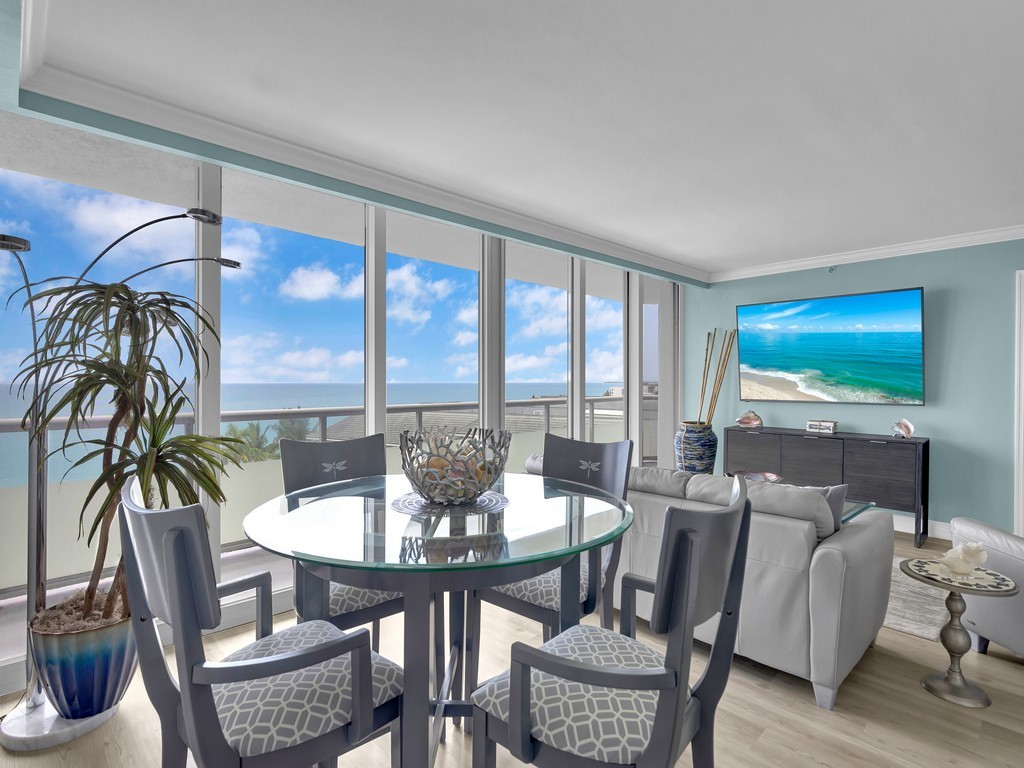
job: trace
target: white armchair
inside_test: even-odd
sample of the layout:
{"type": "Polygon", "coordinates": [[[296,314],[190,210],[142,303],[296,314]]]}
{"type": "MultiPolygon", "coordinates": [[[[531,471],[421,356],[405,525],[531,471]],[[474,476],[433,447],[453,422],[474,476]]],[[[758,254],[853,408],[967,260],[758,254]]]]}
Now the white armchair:
{"type": "Polygon", "coordinates": [[[962,619],[965,627],[970,633],[974,650],[980,653],[986,653],[991,640],[1024,657],[1024,538],[969,518],[954,518],[951,522],[952,541],[955,547],[968,542],[981,542],[989,555],[983,566],[1008,576],[1023,589],[1018,595],[1008,598],[983,597],[964,594],[967,607],[962,619]]]}

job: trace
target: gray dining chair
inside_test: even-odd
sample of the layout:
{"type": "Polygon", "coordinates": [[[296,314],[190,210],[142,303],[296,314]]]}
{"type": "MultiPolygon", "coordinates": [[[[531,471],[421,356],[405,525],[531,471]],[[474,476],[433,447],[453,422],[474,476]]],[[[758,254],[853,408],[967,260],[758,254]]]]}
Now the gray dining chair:
{"type": "Polygon", "coordinates": [[[537,648],[516,642],[511,648],[511,668],[473,692],[473,768],[494,768],[497,742],[504,746],[520,761],[537,765],[606,768],[610,765],[670,768],[691,743],[694,768],[714,768],[714,717],[730,673],[740,607],[750,520],[745,481],[736,477],[730,505],[725,510],[667,507],[656,580],[625,574],[622,581],[621,634],[590,625],[576,625],[537,648]],[[634,639],[636,594],[638,590],[654,593],[650,627],[655,634],[668,634],[664,656],[634,639]],[[705,670],[694,687],[689,685],[694,627],[720,614],[716,635],[705,670]]]}
{"type": "Polygon", "coordinates": [[[336,757],[390,729],[392,736],[392,767],[400,766],[400,718],[404,675],[401,667],[371,651],[365,628],[347,634],[325,621],[311,621],[271,634],[271,580],[268,571],[217,585],[203,508],[198,504],[167,510],[147,510],[140,502],[138,478],[131,478],[122,491],[119,519],[133,631],[145,688],[160,720],[163,768],[184,768],[190,750],[199,768],[289,768],[316,764],[320,768],[336,768],[336,757]],[[221,620],[220,597],[256,588],[257,640],[216,662],[207,660],[201,633],[217,628],[221,620]],[[170,672],[156,627],[156,619],[170,625],[175,650],[176,682],[170,672]]]}
{"type": "MultiPolygon", "coordinates": [[[[346,440],[306,441],[281,438],[280,449],[285,494],[293,494],[328,483],[386,473],[385,437],[380,433],[366,437],[346,440]]],[[[397,592],[361,588],[330,582],[326,619],[340,629],[348,629],[368,623],[372,625],[371,644],[373,651],[379,651],[380,619],[403,611],[403,595],[397,592]]],[[[299,619],[303,620],[302,564],[294,560],[294,606],[299,619]]]]}
{"type": "MultiPolygon", "coordinates": [[[[468,595],[466,615],[466,662],[467,690],[473,690],[478,680],[481,600],[542,623],[543,639],[548,641],[559,629],[562,594],[560,568],[538,576],[511,584],[474,590],[468,595]]],[[[623,499],[626,497],[633,445],[631,440],[608,443],[585,442],[545,433],[542,472],[545,476],[592,486],[623,499]]],[[[613,619],[613,588],[621,550],[621,539],[606,547],[592,550],[580,561],[580,616],[588,615],[598,607],[602,626],[611,630],[613,619]]]]}

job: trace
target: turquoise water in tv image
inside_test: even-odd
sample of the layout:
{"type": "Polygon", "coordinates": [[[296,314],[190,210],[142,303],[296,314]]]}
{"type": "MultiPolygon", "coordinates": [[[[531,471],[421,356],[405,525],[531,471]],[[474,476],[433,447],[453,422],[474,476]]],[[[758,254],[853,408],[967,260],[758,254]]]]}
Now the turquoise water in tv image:
{"type": "Polygon", "coordinates": [[[739,306],[737,316],[740,393],[741,400],[770,401],[795,400],[858,403],[919,405],[924,403],[923,352],[923,288],[912,288],[739,306]]]}
{"type": "Polygon", "coordinates": [[[741,399],[770,399],[749,397],[744,394],[744,379],[779,383],[790,382],[806,398],[782,398],[777,399],[814,399],[833,402],[896,404],[923,404],[923,374],[922,335],[920,331],[889,332],[841,332],[793,333],[770,331],[750,331],[740,329],[739,334],[741,399]]]}

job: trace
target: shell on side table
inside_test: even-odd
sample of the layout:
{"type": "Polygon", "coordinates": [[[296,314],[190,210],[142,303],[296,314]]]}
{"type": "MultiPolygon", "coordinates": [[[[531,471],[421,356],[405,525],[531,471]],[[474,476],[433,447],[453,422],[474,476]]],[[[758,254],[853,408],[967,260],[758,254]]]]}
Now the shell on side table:
{"type": "Polygon", "coordinates": [[[984,545],[979,542],[969,542],[949,550],[941,557],[936,560],[949,571],[953,578],[967,578],[974,572],[976,568],[987,560],[987,553],[984,549],[984,545]]]}

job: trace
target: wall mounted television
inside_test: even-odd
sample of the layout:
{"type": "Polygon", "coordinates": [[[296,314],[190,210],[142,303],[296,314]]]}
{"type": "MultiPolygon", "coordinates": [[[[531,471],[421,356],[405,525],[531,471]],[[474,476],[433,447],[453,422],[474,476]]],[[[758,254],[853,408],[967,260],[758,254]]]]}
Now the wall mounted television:
{"type": "Polygon", "coordinates": [[[794,401],[908,405],[924,405],[923,287],[736,306],[740,399],[744,401],[794,401]]]}

